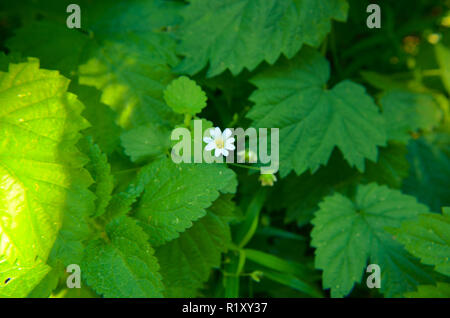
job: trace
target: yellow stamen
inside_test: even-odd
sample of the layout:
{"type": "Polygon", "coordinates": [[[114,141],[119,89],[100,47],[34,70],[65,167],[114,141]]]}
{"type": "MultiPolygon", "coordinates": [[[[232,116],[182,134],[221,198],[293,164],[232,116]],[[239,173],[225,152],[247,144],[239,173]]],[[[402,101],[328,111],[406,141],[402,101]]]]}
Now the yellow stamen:
{"type": "Polygon", "coordinates": [[[224,142],[222,138],[219,138],[215,140],[215,143],[218,149],[220,149],[224,148],[224,142]]]}

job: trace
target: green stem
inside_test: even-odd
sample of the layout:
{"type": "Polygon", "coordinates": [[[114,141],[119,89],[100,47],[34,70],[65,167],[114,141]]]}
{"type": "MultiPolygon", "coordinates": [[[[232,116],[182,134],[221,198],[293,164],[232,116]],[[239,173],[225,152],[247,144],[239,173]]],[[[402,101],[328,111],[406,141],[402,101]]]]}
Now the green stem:
{"type": "Polygon", "coordinates": [[[192,115],[190,114],[185,114],[184,123],[184,125],[188,128],[190,127],[190,123],[192,118],[192,115]]]}
{"type": "Polygon", "coordinates": [[[259,223],[259,216],[266,198],[267,189],[261,188],[255,195],[250,202],[246,212],[245,219],[240,225],[236,232],[234,240],[238,248],[243,248],[253,237],[255,233],[259,223]]]}
{"type": "Polygon", "coordinates": [[[233,163],[227,163],[230,165],[246,169],[252,170],[256,170],[260,171],[260,168],[259,167],[249,166],[243,164],[233,163]]]}
{"type": "Polygon", "coordinates": [[[441,76],[442,73],[440,69],[433,69],[429,70],[423,70],[421,73],[422,76],[426,77],[441,76]]]}

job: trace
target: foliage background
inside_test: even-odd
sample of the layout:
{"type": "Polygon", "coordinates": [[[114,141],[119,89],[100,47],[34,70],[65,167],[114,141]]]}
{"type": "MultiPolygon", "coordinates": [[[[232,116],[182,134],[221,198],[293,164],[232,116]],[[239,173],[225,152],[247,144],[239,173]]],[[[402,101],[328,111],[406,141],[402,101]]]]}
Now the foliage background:
{"type": "MultiPolygon", "coordinates": [[[[82,13],[82,30],[66,28],[66,6],[73,1],[23,0],[0,4],[0,215],[0,297],[255,297],[450,297],[450,211],[450,166],[449,105],[450,83],[450,2],[430,0],[379,1],[382,9],[382,29],[366,28],[368,0],[210,0],[171,1],[153,0],[107,1],[78,0],[82,13]],[[191,127],[193,117],[204,119],[204,127],[280,127],[280,171],[273,186],[263,186],[255,165],[175,165],[168,159],[171,129],[180,126],[191,127]],[[168,107],[163,96],[168,83],[184,74],[197,82],[207,96],[207,103],[185,108],[168,107]],[[382,289],[366,288],[366,266],[372,262],[381,265],[382,289]],[[65,267],[70,264],[81,264],[82,289],[67,289],[65,267]]],[[[191,88],[171,97],[193,104],[203,92],[191,88]]]]}

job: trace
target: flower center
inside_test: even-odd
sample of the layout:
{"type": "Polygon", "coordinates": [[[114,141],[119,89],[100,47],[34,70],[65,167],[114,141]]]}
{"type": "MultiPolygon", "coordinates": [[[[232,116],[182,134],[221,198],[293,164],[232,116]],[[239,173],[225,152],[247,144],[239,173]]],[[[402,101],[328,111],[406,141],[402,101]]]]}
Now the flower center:
{"type": "Polygon", "coordinates": [[[222,138],[219,138],[215,140],[215,145],[216,143],[217,148],[221,149],[224,148],[224,142],[222,138]]]}

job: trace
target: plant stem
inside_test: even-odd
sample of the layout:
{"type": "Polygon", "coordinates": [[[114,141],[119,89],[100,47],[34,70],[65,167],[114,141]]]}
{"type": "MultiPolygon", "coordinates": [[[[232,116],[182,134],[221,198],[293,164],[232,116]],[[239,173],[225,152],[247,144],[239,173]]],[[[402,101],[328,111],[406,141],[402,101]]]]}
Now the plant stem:
{"type": "Polygon", "coordinates": [[[242,168],[252,170],[256,170],[260,171],[260,168],[259,167],[249,166],[243,164],[233,163],[229,163],[227,164],[242,168]]]}
{"type": "Polygon", "coordinates": [[[184,125],[188,128],[190,127],[190,123],[192,118],[192,115],[190,114],[185,114],[184,123],[184,125]]]}

